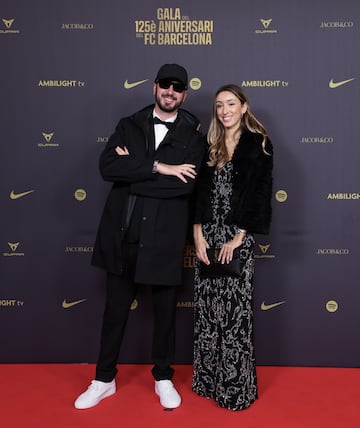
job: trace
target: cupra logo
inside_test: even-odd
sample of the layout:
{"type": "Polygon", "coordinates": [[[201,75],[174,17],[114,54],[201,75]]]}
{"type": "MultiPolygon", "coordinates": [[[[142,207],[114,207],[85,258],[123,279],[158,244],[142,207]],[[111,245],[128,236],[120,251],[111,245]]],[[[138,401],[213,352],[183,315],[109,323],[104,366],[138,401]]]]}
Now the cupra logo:
{"type": "Polygon", "coordinates": [[[21,242],[13,243],[8,242],[8,244],[11,250],[14,252],[16,251],[20,243],[21,242]]]}
{"type": "Polygon", "coordinates": [[[331,79],[329,82],[329,88],[334,89],[344,85],[354,80],[355,80],[355,78],[351,78],[349,79],[337,82],[334,82],[334,79],[331,79]]]}
{"type": "Polygon", "coordinates": [[[20,242],[8,242],[8,245],[11,250],[11,252],[4,252],[3,255],[4,257],[8,257],[17,256],[15,257],[21,256],[21,257],[26,255],[22,252],[19,252],[18,249],[20,242]]]}
{"type": "Polygon", "coordinates": [[[44,138],[47,141],[45,142],[50,142],[53,137],[54,133],[53,132],[51,133],[45,133],[43,132],[42,134],[44,138]]]}
{"type": "Polygon", "coordinates": [[[268,250],[270,246],[270,244],[264,245],[258,244],[260,245],[258,245],[262,253],[265,254],[268,250]]]}
{"type": "Polygon", "coordinates": [[[3,22],[7,29],[10,29],[14,21],[14,19],[2,19],[3,22]]]}
{"type": "Polygon", "coordinates": [[[14,29],[13,28],[12,30],[15,19],[6,19],[2,18],[1,20],[5,27],[5,29],[0,28],[0,34],[16,34],[20,33],[20,30],[14,29]]]}
{"type": "Polygon", "coordinates": [[[260,19],[261,22],[264,28],[267,29],[270,25],[272,21],[272,19],[260,19]]]}
{"type": "Polygon", "coordinates": [[[131,89],[144,83],[148,81],[148,79],[146,79],[144,80],[137,81],[130,83],[127,79],[124,83],[124,88],[127,89],[131,89]]]}

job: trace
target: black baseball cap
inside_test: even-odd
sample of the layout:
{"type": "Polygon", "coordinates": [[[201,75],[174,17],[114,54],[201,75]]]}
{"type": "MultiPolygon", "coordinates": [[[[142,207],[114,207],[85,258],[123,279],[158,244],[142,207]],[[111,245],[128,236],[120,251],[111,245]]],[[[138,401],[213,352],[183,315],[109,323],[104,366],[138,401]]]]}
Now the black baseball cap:
{"type": "Polygon", "coordinates": [[[156,83],[160,80],[172,80],[180,82],[187,88],[188,82],[188,78],[187,71],[181,66],[177,64],[165,64],[160,67],[155,79],[155,83],[156,83]]]}

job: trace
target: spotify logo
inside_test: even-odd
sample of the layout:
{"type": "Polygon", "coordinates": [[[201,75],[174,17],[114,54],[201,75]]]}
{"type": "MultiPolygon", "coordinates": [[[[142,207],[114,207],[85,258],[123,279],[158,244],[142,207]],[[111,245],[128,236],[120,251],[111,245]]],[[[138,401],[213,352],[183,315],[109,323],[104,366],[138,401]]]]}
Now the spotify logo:
{"type": "Polygon", "coordinates": [[[83,189],[77,189],[74,194],[75,199],[79,201],[84,201],[86,198],[87,194],[85,190],[83,189]]]}
{"type": "Polygon", "coordinates": [[[287,194],[285,190],[280,190],[276,192],[275,197],[278,202],[285,202],[287,199],[287,194]]]}
{"type": "Polygon", "coordinates": [[[337,311],[338,309],[338,303],[335,301],[331,300],[326,303],[326,310],[331,313],[333,313],[337,311]]]}
{"type": "Polygon", "coordinates": [[[189,84],[191,88],[191,89],[195,90],[199,90],[200,89],[202,84],[200,79],[198,78],[194,78],[190,80],[190,84],[189,84]]]}

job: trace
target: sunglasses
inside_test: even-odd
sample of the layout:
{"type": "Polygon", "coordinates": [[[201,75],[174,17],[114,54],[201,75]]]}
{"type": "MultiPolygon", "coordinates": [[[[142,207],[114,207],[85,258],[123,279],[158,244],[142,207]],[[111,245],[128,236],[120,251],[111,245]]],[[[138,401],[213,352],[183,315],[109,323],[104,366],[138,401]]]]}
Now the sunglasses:
{"type": "Polygon", "coordinates": [[[173,86],[173,90],[178,93],[181,93],[185,91],[186,87],[183,83],[179,82],[173,82],[172,80],[166,79],[160,79],[156,82],[158,83],[160,88],[163,89],[168,89],[171,85],[173,86]]]}

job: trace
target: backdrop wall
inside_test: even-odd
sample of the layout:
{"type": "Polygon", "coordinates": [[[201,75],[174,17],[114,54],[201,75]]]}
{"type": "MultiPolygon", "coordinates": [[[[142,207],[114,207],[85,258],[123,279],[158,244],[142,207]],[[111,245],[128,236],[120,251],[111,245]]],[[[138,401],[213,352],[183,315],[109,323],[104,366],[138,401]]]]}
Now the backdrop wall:
{"type": "MultiPolygon", "coordinates": [[[[95,233],[110,185],[102,182],[98,169],[99,155],[120,117],[130,114],[151,103],[153,79],[160,64],[177,61],[188,69],[190,81],[189,96],[184,106],[201,119],[203,133],[207,130],[214,91],[225,83],[236,83],[244,87],[254,111],[267,128],[275,149],[275,174],[272,229],[269,236],[257,236],[255,314],[257,363],[265,365],[360,366],[360,345],[358,340],[360,291],[357,269],[360,253],[359,244],[359,77],[360,3],[355,0],[252,0],[224,0],[220,2],[177,0],[76,0],[7,0],[2,0],[0,11],[1,92],[0,269],[0,323],[2,331],[0,362],[94,362],[97,356],[104,297],[105,272],[90,266],[95,233]]],[[[152,320],[148,291],[143,289],[133,304],[120,362],[149,363],[152,320]]],[[[178,301],[177,363],[192,363],[193,270],[195,257],[193,247],[187,246],[184,257],[184,282],[178,301]]]]}

